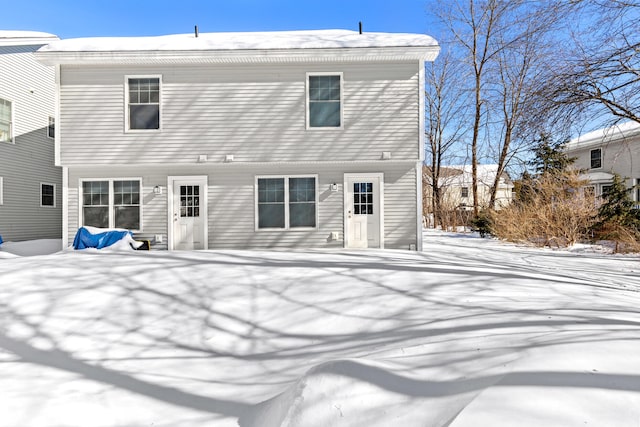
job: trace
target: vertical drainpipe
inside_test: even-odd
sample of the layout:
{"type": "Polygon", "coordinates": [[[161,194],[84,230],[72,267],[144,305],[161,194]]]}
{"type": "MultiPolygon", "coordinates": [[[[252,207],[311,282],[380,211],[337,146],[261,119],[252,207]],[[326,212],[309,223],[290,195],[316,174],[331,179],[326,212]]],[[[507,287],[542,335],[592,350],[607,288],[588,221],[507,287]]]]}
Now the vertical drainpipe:
{"type": "MultiPolygon", "coordinates": [[[[60,135],[61,123],[60,119],[61,87],[61,64],[55,64],[55,102],[54,108],[55,110],[54,116],[55,120],[54,137],[54,166],[61,166],[61,139],[60,135]]],[[[69,245],[69,204],[68,200],[69,194],[68,184],[69,172],[68,167],[62,167],[62,187],[61,191],[62,203],[62,211],[61,250],[66,249],[69,245]]]]}
{"type": "Polygon", "coordinates": [[[422,218],[423,214],[422,209],[422,199],[423,195],[422,182],[422,166],[424,162],[425,150],[425,122],[426,118],[424,92],[425,90],[425,61],[421,59],[418,63],[419,72],[418,85],[419,111],[419,136],[418,144],[419,156],[419,160],[416,165],[416,188],[417,192],[416,196],[417,210],[416,233],[417,233],[416,250],[423,251],[423,245],[422,218]]]}

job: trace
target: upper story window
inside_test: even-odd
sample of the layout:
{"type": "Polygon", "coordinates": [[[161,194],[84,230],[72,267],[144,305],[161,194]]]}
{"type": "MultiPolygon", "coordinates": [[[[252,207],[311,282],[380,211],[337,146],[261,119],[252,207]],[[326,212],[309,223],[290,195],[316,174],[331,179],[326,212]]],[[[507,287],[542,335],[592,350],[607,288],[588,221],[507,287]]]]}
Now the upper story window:
{"type": "Polygon", "coordinates": [[[141,230],[141,205],[140,201],[141,189],[141,179],[129,179],[115,180],[106,180],[82,181],[82,213],[81,224],[85,226],[92,226],[102,228],[121,228],[131,230],[141,230]]]}
{"type": "Polygon", "coordinates": [[[12,106],[12,102],[8,100],[0,98],[0,142],[4,142],[13,143],[13,123],[12,119],[13,115],[12,106]]]}
{"type": "Polygon", "coordinates": [[[128,130],[160,130],[160,77],[127,77],[127,116],[128,130]]]}
{"type": "Polygon", "coordinates": [[[48,121],[47,134],[48,138],[53,139],[55,139],[55,118],[51,116],[49,116],[48,121]]]}
{"type": "Polygon", "coordinates": [[[338,128],[342,127],[342,73],[331,73],[329,74],[308,74],[307,79],[307,96],[308,100],[307,117],[307,128],[338,128]]]}
{"type": "Polygon", "coordinates": [[[602,151],[599,147],[598,149],[595,149],[591,150],[590,155],[590,168],[593,169],[601,168],[602,166],[602,151]]]}
{"type": "Polygon", "coordinates": [[[464,198],[468,198],[469,196],[469,188],[467,187],[461,187],[461,197],[464,198]]]}
{"type": "Polygon", "coordinates": [[[40,186],[41,189],[40,194],[41,201],[40,206],[43,207],[55,207],[55,185],[53,184],[41,183],[40,186]]]}

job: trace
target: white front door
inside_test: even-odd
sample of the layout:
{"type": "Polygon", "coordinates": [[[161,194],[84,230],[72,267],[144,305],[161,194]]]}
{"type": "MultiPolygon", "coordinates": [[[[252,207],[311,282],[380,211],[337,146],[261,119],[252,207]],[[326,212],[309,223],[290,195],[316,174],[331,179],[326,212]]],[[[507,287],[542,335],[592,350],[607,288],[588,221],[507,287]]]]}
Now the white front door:
{"type": "Polygon", "coordinates": [[[345,248],[383,248],[383,205],[382,198],[383,174],[345,174],[345,248]]]}
{"type": "Polygon", "coordinates": [[[207,176],[202,177],[169,177],[169,188],[173,189],[170,198],[170,249],[181,250],[207,249],[207,200],[206,196],[207,182],[207,176]]]}

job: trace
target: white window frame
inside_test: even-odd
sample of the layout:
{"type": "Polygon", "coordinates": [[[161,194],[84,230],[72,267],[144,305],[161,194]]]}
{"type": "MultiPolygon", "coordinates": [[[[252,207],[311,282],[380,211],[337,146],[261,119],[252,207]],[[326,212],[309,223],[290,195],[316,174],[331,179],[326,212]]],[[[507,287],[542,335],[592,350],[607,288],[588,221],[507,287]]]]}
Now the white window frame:
{"type": "Polygon", "coordinates": [[[108,228],[115,228],[114,209],[114,181],[138,181],[140,190],[139,207],[139,229],[128,230],[136,233],[143,231],[143,212],[144,190],[142,177],[124,177],[112,178],[97,177],[93,178],[82,178],[79,180],[78,191],[78,222],[79,226],[84,226],[83,207],[84,207],[83,198],[83,182],[107,181],[109,184],[108,205],[109,221],[108,228]]]}
{"type": "Polygon", "coordinates": [[[303,174],[301,175],[259,175],[255,176],[254,185],[254,201],[255,231],[263,232],[264,231],[299,231],[318,230],[319,226],[319,200],[318,187],[319,183],[317,174],[303,174]],[[283,228],[271,227],[259,228],[259,216],[258,203],[259,199],[258,190],[258,179],[284,179],[284,191],[285,223],[283,228]],[[315,181],[315,227],[290,227],[289,178],[313,178],[315,181]]]}
{"type": "Polygon", "coordinates": [[[40,207],[45,208],[55,208],[56,206],[56,200],[57,192],[56,185],[52,183],[42,182],[40,182],[40,207]],[[46,185],[53,187],[53,204],[51,205],[45,205],[44,206],[42,196],[43,198],[43,186],[46,185]]]}
{"type": "Polygon", "coordinates": [[[590,169],[601,169],[603,166],[603,152],[602,148],[594,148],[589,151],[590,155],[590,169]],[[593,158],[592,153],[597,150],[599,150],[600,154],[600,166],[598,167],[593,167],[593,158]]]}
{"type": "Polygon", "coordinates": [[[11,108],[9,126],[9,140],[7,141],[0,141],[0,143],[13,144],[15,144],[15,135],[14,130],[15,126],[15,103],[12,99],[4,98],[0,97],[0,100],[3,100],[8,102],[11,104],[11,108]]]}
{"type": "Polygon", "coordinates": [[[305,95],[306,101],[305,105],[306,113],[306,130],[321,131],[340,130],[344,129],[344,72],[306,72],[305,91],[305,95]],[[310,98],[309,94],[310,90],[310,77],[314,77],[317,76],[340,76],[340,126],[318,126],[312,127],[310,124],[310,98]]]}
{"type": "Polygon", "coordinates": [[[47,129],[47,138],[54,140],[55,140],[55,117],[53,116],[48,116],[48,121],[46,129],[47,129]],[[51,131],[53,127],[53,135],[51,135],[51,131]]]}
{"type": "Polygon", "coordinates": [[[125,133],[157,133],[162,131],[162,127],[163,119],[162,121],[163,111],[162,102],[163,98],[162,94],[163,88],[162,74],[157,74],[153,75],[124,75],[124,115],[125,119],[124,124],[124,129],[125,133]],[[129,96],[129,79],[159,79],[159,96],[158,100],[159,116],[159,122],[158,129],[130,129],[129,96]]]}

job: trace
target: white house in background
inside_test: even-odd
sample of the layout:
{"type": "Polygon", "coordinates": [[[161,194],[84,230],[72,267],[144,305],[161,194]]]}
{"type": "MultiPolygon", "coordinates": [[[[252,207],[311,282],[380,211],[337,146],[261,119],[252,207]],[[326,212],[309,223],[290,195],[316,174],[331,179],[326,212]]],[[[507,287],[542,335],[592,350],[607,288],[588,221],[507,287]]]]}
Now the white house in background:
{"type": "Polygon", "coordinates": [[[79,226],[120,227],[133,230],[137,238],[150,240],[153,248],[179,249],[300,247],[393,248],[421,248],[421,167],[423,159],[424,111],[424,62],[435,60],[440,47],[430,36],[413,34],[364,33],[336,30],[257,33],[219,33],[129,38],[96,38],[61,40],[40,49],[36,57],[45,64],[56,66],[59,83],[59,109],[56,146],[57,164],[63,167],[63,199],[64,235],[69,243],[79,226]]]}
{"type": "MultiPolygon", "coordinates": [[[[441,189],[442,205],[445,209],[456,209],[469,210],[473,208],[472,171],[471,165],[454,165],[441,167],[439,183],[441,189]]],[[[498,169],[498,165],[477,165],[478,187],[478,193],[479,207],[484,208],[489,207],[491,191],[498,169]]],[[[514,184],[505,171],[500,177],[496,194],[496,210],[511,204],[514,184]]],[[[432,197],[432,185],[429,179],[430,173],[425,173],[425,193],[428,200],[432,197]]],[[[428,202],[425,206],[430,207],[432,203],[428,202]]]]}
{"type": "Polygon", "coordinates": [[[43,238],[60,238],[62,230],[62,169],[54,165],[55,70],[53,66],[44,65],[35,59],[34,52],[45,44],[59,40],[56,36],[42,32],[0,30],[0,235],[6,241],[19,241],[43,238]]]}
{"type": "MultiPolygon", "coordinates": [[[[589,180],[590,186],[596,195],[602,195],[612,183],[614,173],[624,179],[628,188],[635,186],[640,186],[640,123],[629,121],[614,126],[593,131],[580,136],[570,141],[565,148],[567,155],[576,158],[575,166],[584,172],[584,177],[589,180]]],[[[640,204],[640,189],[636,187],[632,194],[633,199],[640,204]]]]}

